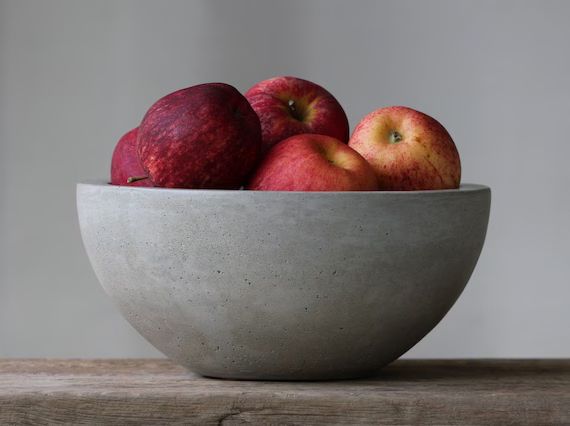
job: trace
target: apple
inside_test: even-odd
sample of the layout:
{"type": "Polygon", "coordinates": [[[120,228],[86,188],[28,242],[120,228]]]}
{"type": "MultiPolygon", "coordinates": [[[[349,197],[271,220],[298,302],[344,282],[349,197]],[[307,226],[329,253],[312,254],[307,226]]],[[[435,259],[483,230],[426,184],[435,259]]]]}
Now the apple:
{"type": "Polygon", "coordinates": [[[111,184],[116,185],[124,185],[149,187],[153,186],[152,181],[148,179],[138,157],[136,144],[137,140],[138,128],[134,128],[121,137],[116,145],[112,155],[111,168],[111,184]]]}
{"type": "Polygon", "coordinates": [[[207,83],[179,90],[159,99],[146,113],[139,127],[137,143],[139,158],[146,172],[156,186],[176,188],[229,189],[239,188],[257,163],[261,152],[261,129],[258,117],[246,99],[232,86],[222,83],[207,83]]]}
{"type": "Polygon", "coordinates": [[[330,136],[314,134],[300,134],[288,138],[274,146],[267,154],[255,172],[247,188],[251,190],[290,191],[370,191],[378,189],[378,182],[373,170],[366,160],[350,147],[338,140],[330,136]]]}
{"type": "Polygon", "coordinates": [[[349,146],[359,152],[371,165],[378,177],[381,190],[422,190],[459,188],[461,173],[460,158],[455,144],[447,130],[435,119],[423,113],[407,107],[393,106],[378,109],[364,117],[356,127],[349,141],[349,146]]]}
{"type": "Polygon", "coordinates": [[[260,119],[262,129],[263,151],[267,151],[278,142],[296,134],[311,133],[324,134],[348,143],[349,129],[348,119],[342,107],[332,94],[322,87],[312,82],[291,76],[278,76],[257,83],[248,90],[245,95],[260,119]]]}

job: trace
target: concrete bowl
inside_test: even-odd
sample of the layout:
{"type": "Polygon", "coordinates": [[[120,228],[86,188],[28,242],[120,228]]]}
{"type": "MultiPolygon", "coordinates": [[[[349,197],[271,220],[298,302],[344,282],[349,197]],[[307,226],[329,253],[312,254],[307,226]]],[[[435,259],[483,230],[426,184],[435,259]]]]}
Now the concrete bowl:
{"type": "Polygon", "coordinates": [[[270,380],[308,380],[350,378],[370,375],[411,348],[441,320],[462,292],[475,266],[484,242],[490,209],[490,188],[466,183],[456,190],[404,192],[275,192],[167,189],[111,186],[103,182],[78,183],[77,199],[80,227],[88,256],[101,284],[134,328],[165,355],[200,375],[223,378],[270,380]]]}

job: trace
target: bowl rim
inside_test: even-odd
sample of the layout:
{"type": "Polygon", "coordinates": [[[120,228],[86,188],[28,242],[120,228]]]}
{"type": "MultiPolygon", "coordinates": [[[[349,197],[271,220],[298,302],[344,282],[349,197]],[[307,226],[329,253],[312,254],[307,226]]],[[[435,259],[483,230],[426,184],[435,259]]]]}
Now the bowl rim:
{"type": "Polygon", "coordinates": [[[484,192],[490,191],[490,187],[482,184],[468,183],[461,183],[459,188],[451,189],[396,191],[377,190],[375,191],[258,191],[243,189],[196,189],[174,188],[152,187],[128,186],[114,185],[105,179],[87,179],[77,183],[78,190],[82,186],[103,188],[112,190],[129,192],[134,191],[148,192],[186,194],[298,194],[306,195],[304,196],[331,194],[331,195],[350,194],[404,195],[433,194],[446,194],[461,193],[484,192]]]}

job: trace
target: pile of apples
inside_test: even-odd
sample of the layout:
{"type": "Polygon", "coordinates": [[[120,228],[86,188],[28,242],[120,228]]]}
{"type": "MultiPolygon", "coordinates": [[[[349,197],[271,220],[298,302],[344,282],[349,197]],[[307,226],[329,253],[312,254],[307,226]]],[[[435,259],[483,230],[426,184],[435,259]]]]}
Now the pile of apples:
{"type": "Polygon", "coordinates": [[[432,117],[410,108],[399,106],[380,108],[364,116],[349,138],[349,125],[345,111],[333,95],[319,85],[296,77],[282,76],[258,82],[243,95],[232,86],[222,83],[207,83],[179,90],[160,99],[150,107],[139,126],[125,134],[118,142],[113,153],[111,169],[111,183],[116,185],[200,189],[237,189],[285,191],[349,191],[450,189],[459,187],[461,173],[460,158],[452,138],[443,126],[432,117]]]}

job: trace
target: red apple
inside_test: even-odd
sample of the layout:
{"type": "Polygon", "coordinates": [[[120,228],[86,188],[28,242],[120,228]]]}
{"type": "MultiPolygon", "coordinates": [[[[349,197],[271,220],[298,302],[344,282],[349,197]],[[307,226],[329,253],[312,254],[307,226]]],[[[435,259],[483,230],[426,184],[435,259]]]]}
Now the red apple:
{"type": "Polygon", "coordinates": [[[139,157],[144,168],[156,186],[179,188],[198,188],[227,189],[239,188],[252,170],[259,158],[261,147],[261,130],[258,117],[246,99],[232,86],[222,83],[207,83],[179,90],[160,99],[148,110],[139,127],[138,142],[139,157]]]}
{"type": "Polygon", "coordinates": [[[314,134],[299,134],[291,137],[279,143],[270,150],[256,171],[247,188],[253,190],[292,191],[369,191],[378,189],[378,184],[374,171],[362,156],[342,142],[330,136],[314,134]]]}
{"type": "Polygon", "coordinates": [[[402,106],[394,106],[379,109],[365,116],[355,129],[349,141],[349,146],[356,149],[371,165],[377,174],[381,190],[422,190],[459,188],[461,173],[460,159],[456,146],[446,129],[435,119],[421,112],[402,106]]]}
{"type": "Polygon", "coordinates": [[[246,92],[245,96],[259,116],[262,129],[263,148],[265,152],[279,142],[293,135],[307,133],[313,133],[322,134],[337,138],[343,142],[348,142],[349,126],[347,117],[342,107],[332,94],[322,87],[309,81],[294,77],[286,76],[281,76],[258,82],[246,92]]]}
{"type": "Polygon", "coordinates": [[[121,137],[116,145],[112,156],[111,167],[111,184],[116,185],[123,185],[148,187],[153,186],[152,182],[149,178],[144,178],[146,174],[138,158],[136,145],[137,139],[138,128],[134,128],[121,137]]]}

